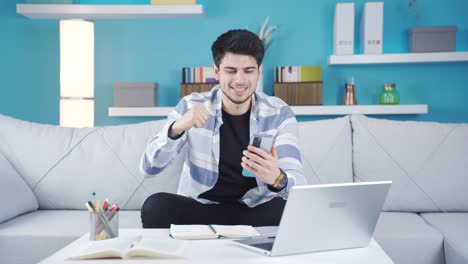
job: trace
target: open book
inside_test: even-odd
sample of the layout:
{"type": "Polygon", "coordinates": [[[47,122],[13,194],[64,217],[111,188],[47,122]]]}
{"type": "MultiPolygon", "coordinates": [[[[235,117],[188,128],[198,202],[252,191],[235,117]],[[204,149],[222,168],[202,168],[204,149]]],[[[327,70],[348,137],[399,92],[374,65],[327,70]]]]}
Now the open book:
{"type": "Polygon", "coordinates": [[[172,224],[170,228],[170,233],[173,238],[178,239],[198,239],[221,238],[219,237],[228,238],[240,238],[255,237],[260,236],[260,233],[251,226],[245,225],[174,225],[172,224]]]}
{"type": "Polygon", "coordinates": [[[88,259],[111,258],[131,258],[135,257],[152,258],[183,258],[183,253],[185,246],[185,242],[171,239],[144,238],[141,236],[136,237],[121,237],[98,241],[92,241],[86,246],[67,259],[72,260],[88,259]]]}

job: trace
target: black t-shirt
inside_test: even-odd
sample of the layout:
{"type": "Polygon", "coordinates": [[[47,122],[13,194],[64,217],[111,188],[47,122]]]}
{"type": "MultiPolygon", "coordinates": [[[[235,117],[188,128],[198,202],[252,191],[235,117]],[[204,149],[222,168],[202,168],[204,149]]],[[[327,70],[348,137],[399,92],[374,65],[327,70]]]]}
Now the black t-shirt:
{"type": "Polygon", "coordinates": [[[236,116],[228,114],[223,110],[222,115],[223,123],[220,129],[220,158],[218,167],[219,175],[217,182],[212,189],[199,195],[198,197],[222,203],[237,203],[244,195],[247,191],[257,186],[256,178],[252,177],[246,177],[242,176],[242,172],[241,159],[243,155],[242,151],[247,149],[249,141],[250,111],[244,114],[236,116]]]}

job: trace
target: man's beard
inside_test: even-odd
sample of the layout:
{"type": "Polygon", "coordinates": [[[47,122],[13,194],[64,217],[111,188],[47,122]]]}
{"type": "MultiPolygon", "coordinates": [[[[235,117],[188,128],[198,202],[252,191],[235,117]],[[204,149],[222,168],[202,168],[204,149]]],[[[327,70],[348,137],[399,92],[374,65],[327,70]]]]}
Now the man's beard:
{"type": "Polygon", "coordinates": [[[241,101],[242,100],[236,100],[232,98],[231,97],[228,93],[224,93],[224,94],[229,100],[231,102],[235,104],[240,105],[248,101],[253,95],[254,91],[252,92],[251,93],[251,94],[241,101]]]}

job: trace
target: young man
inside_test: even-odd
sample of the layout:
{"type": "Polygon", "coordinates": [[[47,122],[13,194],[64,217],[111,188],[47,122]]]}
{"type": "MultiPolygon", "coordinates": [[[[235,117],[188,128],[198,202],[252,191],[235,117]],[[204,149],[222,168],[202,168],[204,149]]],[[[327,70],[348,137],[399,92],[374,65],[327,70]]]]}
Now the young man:
{"type": "Polygon", "coordinates": [[[244,224],[258,226],[278,225],[283,211],[289,188],[294,185],[305,183],[302,168],[300,153],[297,147],[297,122],[291,109],[280,99],[255,92],[257,81],[262,72],[262,62],[264,54],[264,48],[260,39],[254,34],[246,30],[231,30],[219,36],[212,46],[215,74],[220,83],[209,92],[194,93],[183,98],[169,116],[163,129],[156,137],[150,140],[143,156],[140,169],[146,176],[156,175],[169,165],[176,154],[187,144],[188,149],[177,194],[157,193],[147,198],[141,210],[143,228],[167,228],[172,224],[244,224]],[[274,136],[274,145],[270,153],[249,144],[249,136],[260,133],[274,136]],[[246,177],[241,174],[244,168],[257,177],[246,177]]]}

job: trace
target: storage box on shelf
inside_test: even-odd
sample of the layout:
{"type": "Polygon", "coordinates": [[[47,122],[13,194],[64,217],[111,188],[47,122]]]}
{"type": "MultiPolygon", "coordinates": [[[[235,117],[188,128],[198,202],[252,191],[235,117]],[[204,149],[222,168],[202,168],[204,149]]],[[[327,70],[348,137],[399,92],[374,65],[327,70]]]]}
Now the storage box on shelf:
{"type": "Polygon", "coordinates": [[[217,83],[182,83],[181,86],[180,92],[180,96],[181,98],[194,92],[199,93],[210,91],[217,83]]]}
{"type": "Polygon", "coordinates": [[[274,95],[280,98],[290,105],[322,105],[322,82],[298,82],[296,83],[274,83],[274,95]]]}
{"type": "Polygon", "coordinates": [[[157,106],[157,83],[151,82],[115,82],[114,85],[114,106],[119,107],[153,107],[157,106]]]}
{"type": "Polygon", "coordinates": [[[409,48],[410,52],[454,52],[456,49],[456,38],[457,26],[439,26],[437,27],[416,27],[411,29],[409,33],[409,48]]]}

